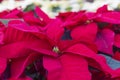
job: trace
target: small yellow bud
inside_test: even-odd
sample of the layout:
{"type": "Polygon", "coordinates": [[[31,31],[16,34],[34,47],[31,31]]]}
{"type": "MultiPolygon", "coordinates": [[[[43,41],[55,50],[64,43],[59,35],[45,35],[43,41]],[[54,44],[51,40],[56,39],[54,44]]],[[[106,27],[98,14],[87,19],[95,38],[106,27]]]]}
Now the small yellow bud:
{"type": "Polygon", "coordinates": [[[54,46],[53,49],[54,52],[59,53],[60,51],[58,47],[56,46],[54,46]]]}

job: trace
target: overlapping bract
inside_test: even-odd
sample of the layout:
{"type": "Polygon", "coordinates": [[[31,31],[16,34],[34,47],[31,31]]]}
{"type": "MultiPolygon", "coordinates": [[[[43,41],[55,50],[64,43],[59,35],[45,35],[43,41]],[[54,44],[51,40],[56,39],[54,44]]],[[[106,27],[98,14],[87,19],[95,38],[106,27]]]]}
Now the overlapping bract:
{"type": "Polygon", "coordinates": [[[39,7],[35,7],[35,9],[27,12],[22,12],[24,11],[16,9],[9,11],[4,11],[0,13],[0,69],[0,80],[6,80],[4,79],[13,80],[32,80],[36,79],[39,80],[43,78],[47,80],[113,80],[120,79],[120,67],[117,63],[119,62],[120,58],[119,50],[120,46],[120,32],[119,28],[120,22],[120,12],[111,11],[107,10],[107,6],[105,5],[97,10],[97,12],[85,12],[87,11],[72,12],[60,13],[57,17],[53,18],[51,18],[42,11],[39,7]],[[114,60],[114,64],[115,66],[117,64],[117,69],[115,69],[110,65],[114,65],[108,62],[108,56],[110,57],[111,61],[114,60]],[[33,73],[34,70],[34,75],[29,73],[33,73]]]}

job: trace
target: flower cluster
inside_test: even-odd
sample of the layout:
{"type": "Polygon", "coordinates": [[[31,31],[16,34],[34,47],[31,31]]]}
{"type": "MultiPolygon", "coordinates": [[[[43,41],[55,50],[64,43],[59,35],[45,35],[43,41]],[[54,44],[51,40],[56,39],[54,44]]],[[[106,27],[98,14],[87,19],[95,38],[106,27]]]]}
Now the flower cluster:
{"type": "Polygon", "coordinates": [[[47,15],[38,7],[36,7],[32,10],[25,12],[19,9],[15,9],[10,11],[7,10],[0,13],[0,80],[56,80],[120,80],[120,12],[108,10],[107,5],[103,5],[105,6],[99,8],[96,12],[89,12],[85,11],[73,12],[58,13],[60,14],[54,18],[51,18],[47,15]]]}

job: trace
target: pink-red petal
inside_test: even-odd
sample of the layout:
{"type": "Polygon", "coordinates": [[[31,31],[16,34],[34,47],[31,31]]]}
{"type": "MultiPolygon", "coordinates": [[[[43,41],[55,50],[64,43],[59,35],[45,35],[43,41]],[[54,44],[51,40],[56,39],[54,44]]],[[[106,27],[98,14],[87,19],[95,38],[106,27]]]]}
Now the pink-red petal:
{"type": "Polygon", "coordinates": [[[61,73],[62,67],[60,62],[58,58],[51,57],[45,56],[43,58],[43,65],[44,67],[47,71],[47,80],[62,80],[60,79],[61,77],[61,73]]]}
{"type": "Polygon", "coordinates": [[[7,66],[7,59],[5,58],[1,58],[0,56],[0,74],[2,74],[5,70],[7,66]]]}
{"type": "Polygon", "coordinates": [[[50,39],[56,42],[58,42],[61,38],[64,32],[64,28],[62,27],[61,26],[62,22],[58,19],[54,19],[56,20],[52,20],[46,27],[47,27],[46,34],[50,39]]]}
{"type": "Polygon", "coordinates": [[[65,52],[67,52],[78,55],[88,58],[89,58],[88,63],[90,60],[90,63],[89,64],[96,68],[100,69],[101,70],[106,73],[108,73],[112,75],[114,75],[113,72],[113,70],[108,66],[104,57],[97,54],[91,50],[86,46],[82,44],[77,44],[75,45],[74,45],[67,49],[65,52]]]}
{"type": "Polygon", "coordinates": [[[72,39],[77,40],[84,42],[89,42],[87,43],[92,42],[94,42],[97,32],[97,25],[95,23],[92,23],[83,25],[77,27],[71,31],[71,35],[72,39]]]}
{"type": "Polygon", "coordinates": [[[41,19],[47,23],[51,20],[50,19],[48,15],[46,14],[37,6],[35,9],[36,12],[40,19],[41,19]]]}
{"type": "Polygon", "coordinates": [[[91,74],[88,69],[88,64],[86,60],[84,60],[86,59],[81,56],[75,55],[77,54],[64,53],[61,57],[60,55],[60,60],[62,67],[62,75],[60,80],[91,80],[91,74]]]}
{"type": "Polygon", "coordinates": [[[110,55],[113,55],[113,49],[114,39],[114,35],[115,35],[113,31],[109,29],[104,29],[99,33],[97,34],[96,41],[95,42],[97,46],[99,51],[106,53],[110,55]]]}
{"type": "Polygon", "coordinates": [[[120,34],[116,34],[114,40],[114,44],[116,47],[120,48],[120,34]]]}
{"type": "Polygon", "coordinates": [[[22,74],[26,67],[32,63],[37,59],[39,58],[39,55],[35,54],[37,53],[32,53],[32,51],[29,56],[26,57],[13,59],[11,62],[11,77],[18,78],[19,78],[21,74],[22,74]]]}

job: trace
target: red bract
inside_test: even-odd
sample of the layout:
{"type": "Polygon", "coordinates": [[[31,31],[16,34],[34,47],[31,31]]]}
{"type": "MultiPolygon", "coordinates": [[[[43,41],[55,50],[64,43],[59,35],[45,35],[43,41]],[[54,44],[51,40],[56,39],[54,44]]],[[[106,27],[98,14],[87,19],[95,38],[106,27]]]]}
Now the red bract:
{"type": "MultiPolygon", "coordinates": [[[[84,22],[88,19],[85,15],[85,11],[80,11],[76,13],[75,12],[71,13],[68,17],[65,18],[65,20],[61,18],[62,16],[59,17],[63,20],[63,22],[62,26],[67,28],[70,29],[71,29],[76,26],[79,26],[79,24],[83,24],[87,22],[84,22]]],[[[63,15],[64,17],[64,14],[63,15]]]]}
{"type": "Polygon", "coordinates": [[[95,43],[96,43],[97,46],[99,51],[106,53],[110,55],[113,55],[113,50],[114,38],[114,34],[115,36],[114,32],[109,29],[103,29],[102,31],[98,32],[95,43]]]}
{"type": "Polygon", "coordinates": [[[94,20],[100,22],[104,22],[114,24],[120,24],[119,18],[120,20],[120,14],[119,16],[120,12],[114,11],[111,10],[111,11],[107,9],[107,5],[102,6],[104,7],[100,7],[97,11],[92,17],[94,20]]]}
{"type": "Polygon", "coordinates": [[[0,65],[1,63],[0,74],[1,74],[5,71],[7,64],[7,60],[3,58],[0,58],[0,65]]]}
{"type": "Polygon", "coordinates": [[[116,47],[120,48],[120,34],[116,34],[114,40],[114,44],[116,47]]]}
{"type": "Polygon", "coordinates": [[[115,59],[120,61],[120,52],[117,51],[113,57],[115,59]]]}
{"type": "Polygon", "coordinates": [[[0,13],[0,18],[7,19],[16,18],[20,18],[22,14],[22,11],[17,9],[18,8],[11,10],[12,11],[6,10],[0,13]]]}
{"type": "Polygon", "coordinates": [[[36,13],[39,17],[41,20],[42,18],[44,22],[48,23],[50,20],[51,19],[47,16],[49,15],[47,15],[40,9],[38,8],[40,7],[36,7],[35,9],[36,13]]]}
{"type": "Polygon", "coordinates": [[[73,79],[80,80],[78,79],[87,80],[91,80],[91,75],[88,69],[88,64],[86,60],[82,57],[77,55],[69,54],[71,53],[67,53],[61,56],[61,62],[63,67],[62,72],[63,70],[61,80],[69,80],[67,79],[71,80],[75,80],[73,79]],[[81,68],[82,67],[84,68],[81,68]]]}
{"type": "Polygon", "coordinates": [[[86,24],[78,26],[74,29],[71,31],[71,36],[73,40],[80,40],[78,41],[89,43],[90,42],[94,42],[96,36],[97,30],[97,25],[94,23],[89,23],[91,24],[86,24]]]}

